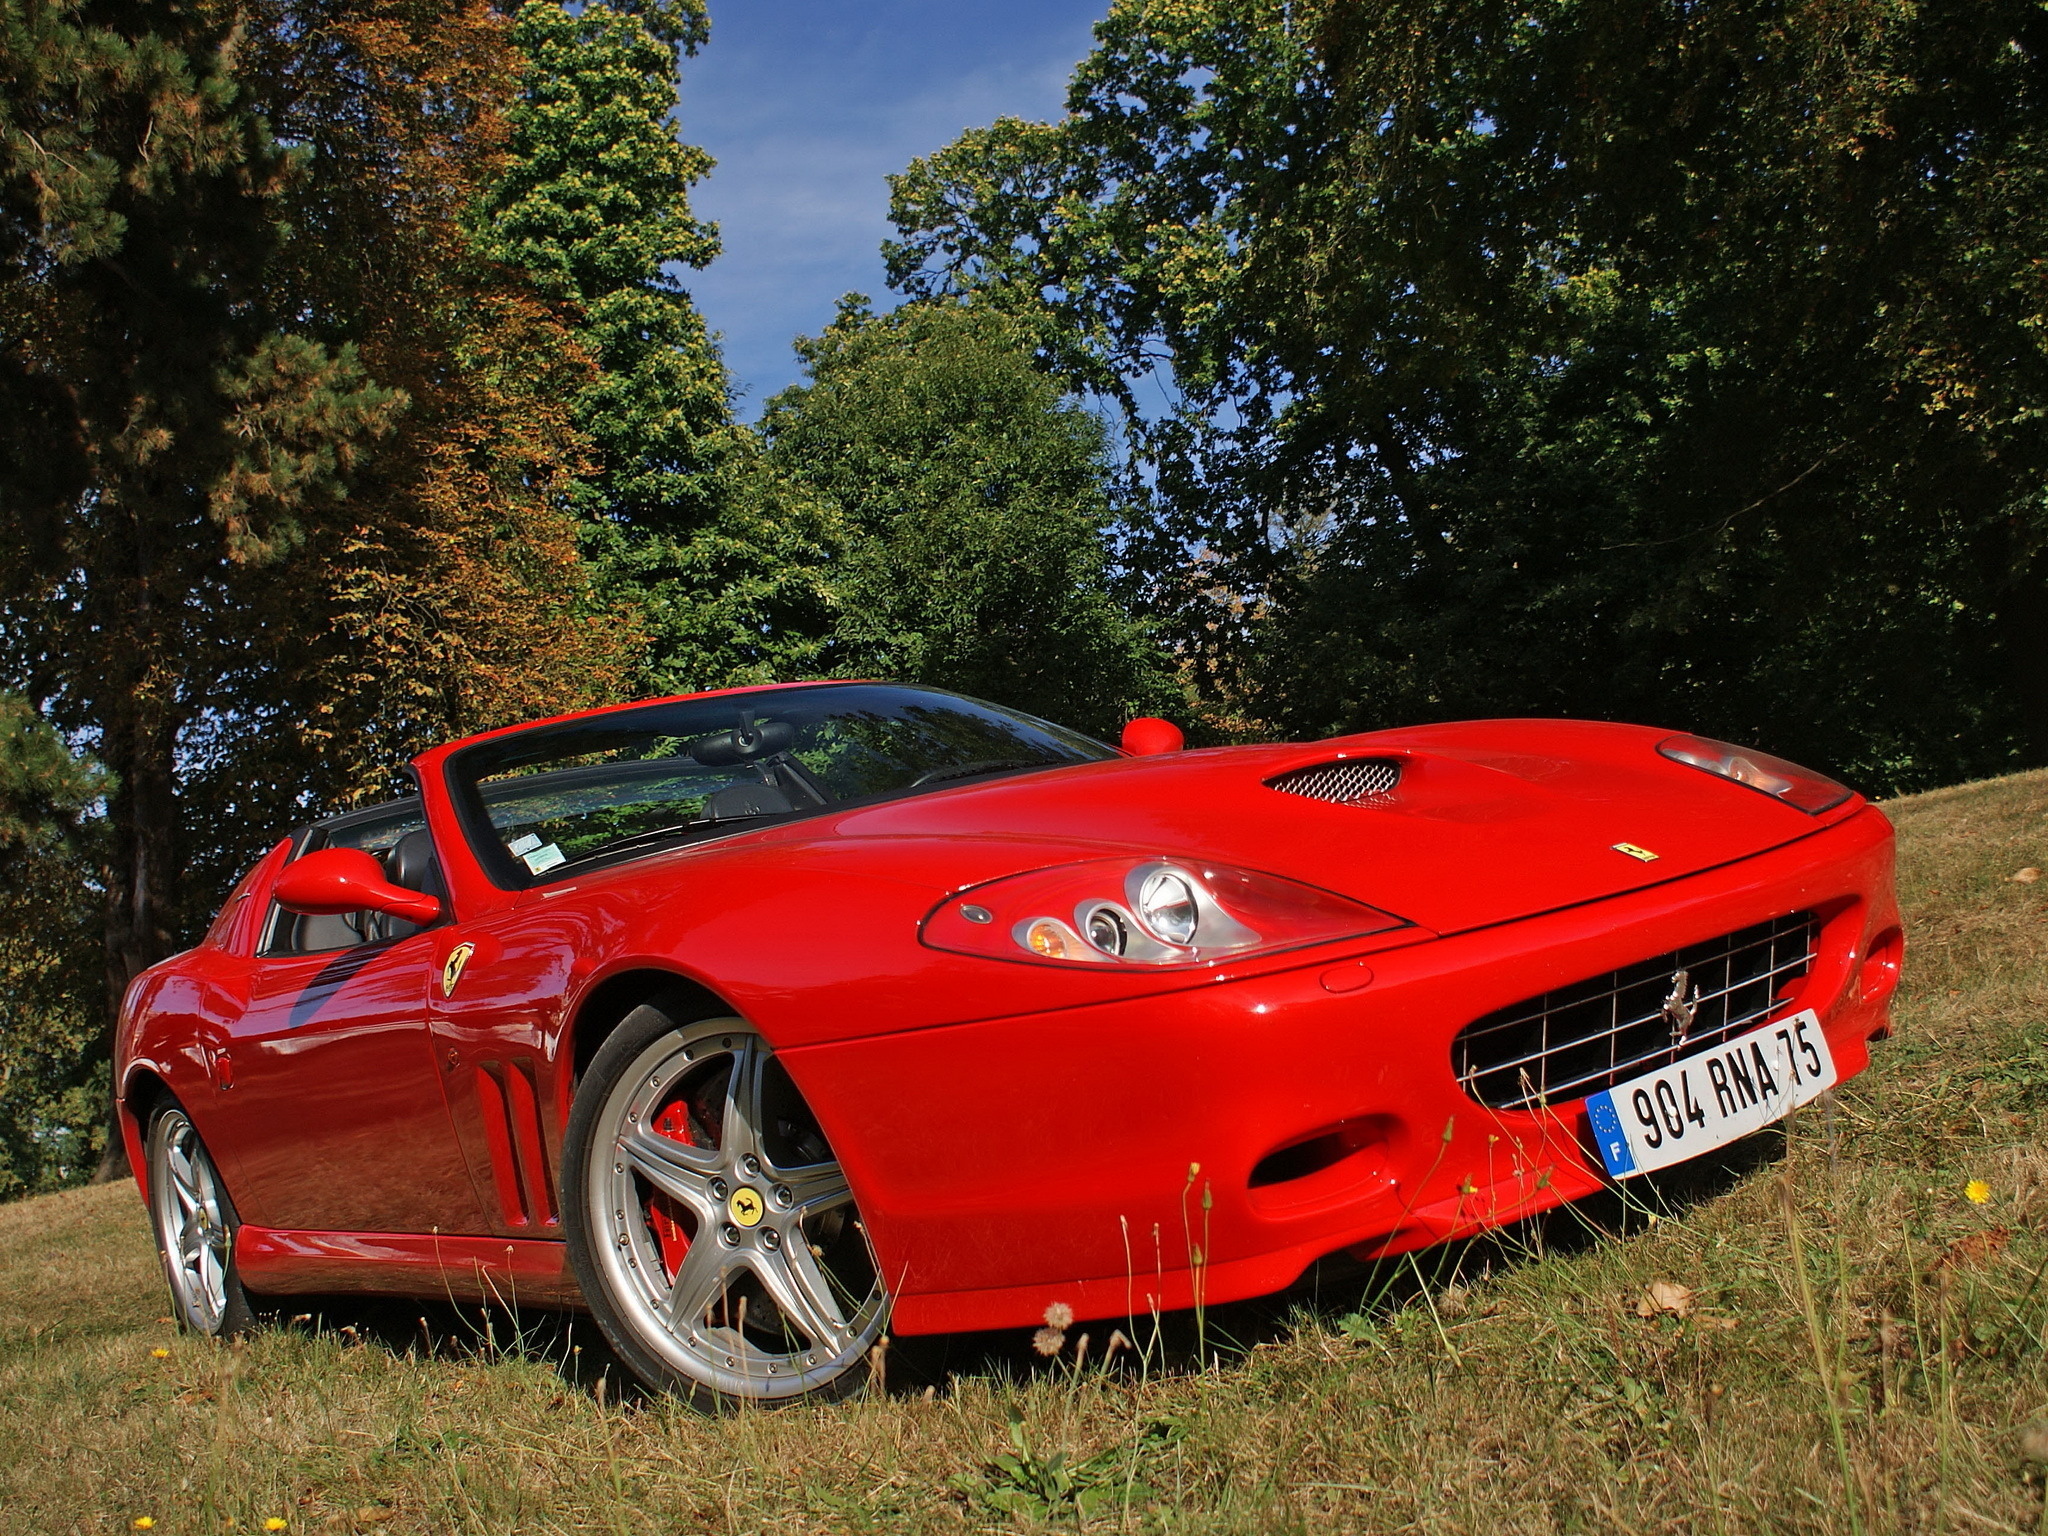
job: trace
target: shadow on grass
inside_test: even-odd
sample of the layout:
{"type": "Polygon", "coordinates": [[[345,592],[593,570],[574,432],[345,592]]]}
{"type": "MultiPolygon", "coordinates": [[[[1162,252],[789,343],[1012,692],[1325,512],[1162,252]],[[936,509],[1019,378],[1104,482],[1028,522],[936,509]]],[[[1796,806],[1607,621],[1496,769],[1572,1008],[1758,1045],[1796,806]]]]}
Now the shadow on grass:
{"type": "Polygon", "coordinates": [[[607,1401],[638,1395],[630,1373],[612,1352],[595,1322],[586,1314],[535,1307],[354,1295],[295,1295],[279,1297],[252,1297],[260,1321],[268,1327],[332,1335],[346,1342],[379,1346],[398,1357],[483,1364],[520,1360],[550,1368],[570,1387],[596,1396],[601,1382],[607,1401]]]}
{"type": "Polygon", "coordinates": [[[1241,1360],[1259,1345],[1291,1338],[1307,1318],[1332,1322],[1354,1316],[1369,1321],[1389,1317],[1425,1292],[1469,1284],[1556,1255],[1570,1254],[1641,1231],[1655,1219],[1673,1219],[1732,1190],[1741,1180],[1782,1159],[1786,1141],[1781,1125],[1667,1171],[1633,1179],[1625,1189],[1610,1189],[1478,1237],[1370,1263],[1338,1255],[1311,1266],[1295,1285],[1269,1296],[1160,1316],[1075,1322],[1063,1360],[1049,1362],[1031,1348],[1032,1328],[896,1340],[890,1348],[889,1385],[892,1394],[920,1392],[956,1377],[1020,1381],[1070,1368],[1076,1339],[1088,1333],[1091,1364],[1100,1361],[1113,1330],[1131,1337],[1134,1348],[1118,1362],[1134,1370],[1141,1351],[1150,1374],[1189,1374],[1241,1360]]]}
{"type": "MultiPolygon", "coordinates": [[[[1017,1384],[1069,1369],[1080,1335],[1089,1335],[1089,1367],[1100,1364],[1115,1332],[1128,1339],[1111,1368],[1162,1374],[1188,1374],[1240,1361],[1258,1346],[1292,1337],[1307,1317],[1327,1321],[1388,1318],[1418,1297],[1629,1235],[1720,1196],[1784,1155],[1783,1128],[1774,1127],[1718,1152],[1477,1237],[1371,1263],[1338,1255],[1311,1266],[1295,1285],[1274,1295],[1192,1311],[1131,1319],[1077,1320],[1062,1359],[1050,1361],[1033,1350],[1033,1328],[891,1340],[886,1353],[886,1389],[892,1397],[947,1391],[956,1378],[1017,1384]]],[[[649,1397],[608,1346],[594,1320],[585,1314],[501,1305],[351,1296],[296,1296],[264,1301],[258,1313],[270,1326],[324,1332],[417,1358],[487,1363],[516,1359],[547,1366],[573,1389],[612,1401],[645,1402],[649,1397]]]]}

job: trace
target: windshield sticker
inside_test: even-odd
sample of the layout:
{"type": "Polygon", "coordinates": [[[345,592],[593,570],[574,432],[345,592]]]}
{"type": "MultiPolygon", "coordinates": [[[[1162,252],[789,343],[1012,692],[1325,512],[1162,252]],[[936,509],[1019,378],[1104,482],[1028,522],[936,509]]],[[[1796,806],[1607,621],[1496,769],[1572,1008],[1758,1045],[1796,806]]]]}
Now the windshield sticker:
{"type": "Polygon", "coordinates": [[[541,846],[543,840],[539,835],[529,833],[518,838],[508,845],[508,852],[515,856],[524,856],[541,846]]]}
{"type": "Polygon", "coordinates": [[[537,875],[566,862],[566,856],[556,844],[549,843],[545,847],[523,854],[524,861],[532,874],[537,875]]]}

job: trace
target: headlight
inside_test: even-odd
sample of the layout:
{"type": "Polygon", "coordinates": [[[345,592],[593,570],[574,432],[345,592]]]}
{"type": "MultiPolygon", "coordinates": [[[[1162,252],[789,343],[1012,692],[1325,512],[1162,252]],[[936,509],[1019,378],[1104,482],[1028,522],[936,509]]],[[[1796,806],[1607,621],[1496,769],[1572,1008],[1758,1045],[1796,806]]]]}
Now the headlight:
{"type": "Polygon", "coordinates": [[[1098,966],[1158,966],[1192,965],[1363,936],[1402,926],[1404,920],[1327,892],[1269,875],[1196,861],[1114,859],[1089,861],[997,880],[953,896],[926,918],[921,937],[932,947],[988,957],[1098,966]]]}
{"type": "Polygon", "coordinates": [[[1658,744],[1657,751],[1665,757],[1737,782],[1813,816],[1838,806],[1850,798],[1853,791],[1832,779],[1768,754],[1689,734],[1667,738],[1658,744]]]}
{"type": "Polygon", "coordinates": [[[1086,935],[1090,943],[1102,953],[1121,956],[1129,945],[1129,929],[1116,909],[1110,906],[1100,906],[1088,914],[1086,925],[1086,935]]]}
{"type": "Polygon", "coordinates": [[[1199,925],[1199,912],[1195,895],[1186,877],[1173,869],[1161,869],[1146,875],[1141,886],[1137,904],[1139,916],[1152,935],[1170,945],[1185,947],[1193,944],[1199,925]]]}

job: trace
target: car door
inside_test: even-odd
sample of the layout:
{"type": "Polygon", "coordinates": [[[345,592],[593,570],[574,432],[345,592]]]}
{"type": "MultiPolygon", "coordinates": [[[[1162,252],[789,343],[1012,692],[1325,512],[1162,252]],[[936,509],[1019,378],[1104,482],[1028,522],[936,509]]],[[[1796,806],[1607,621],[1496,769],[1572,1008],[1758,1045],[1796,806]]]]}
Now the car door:
{"type": "MultiPolygon", "coordinates": [[[[229,1027],[230,1087],[222,1095],[223,1111],[232,1117],[243,1219],[268,1227],[306,1231],[477,1234],[488,1230],[448,1115],[427,1017],[427,997],[436,966],[437,932],[366,913],[309,918],[273,905],[249,975],[248,1004],[229,1027]]],[[[386,864],[405,837],[425,832],[416,800],[323,822],[302,836],[294,856],[323,847],[359,847],[385,858],[386,864]]]]}
{"type": "Polygon", "coordinates": [[[592,952],[586,916],[578,911],[527,908],[436,931],[442,967],[428,1004],[431,1026],[444,1071],[448,1107],[493,1231],[504,1236],[557,1239],[561,1235],[557,1172],[571,1066],[560,1058],[564,999],[574,984],[579,956],[592,952]]]}

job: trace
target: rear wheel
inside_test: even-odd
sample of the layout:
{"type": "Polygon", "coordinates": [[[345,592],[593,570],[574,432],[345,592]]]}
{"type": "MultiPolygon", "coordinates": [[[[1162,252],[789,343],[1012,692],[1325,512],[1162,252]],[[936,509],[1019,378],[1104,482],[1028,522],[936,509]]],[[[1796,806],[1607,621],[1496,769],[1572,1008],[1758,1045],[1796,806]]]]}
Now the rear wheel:
{"type": "Polygon", "coordinates": [[[884,1322],[885,1293],[844,1174],[794,1084],[759,1034],[737,1017],[678,1020],[681,1010],[646,1004],[629,1016],[600,1048],[576,1094],[564,1149],[563,1182],[571,1261],[595,1317],[619,1355],[645,1381],[709,1409],[843,1394],[861,1382],[884,1322]]]}
{"type": "Polygon", "coordinates": [[[165,1103],[151,1116],[146,1139],[147,1179],[152,1220],[178,1320],[188,1330],[223,1338],[246,1331],[255,1321],[235,1270],[234,1247],[238,1222],[231,1200],[208,1151],[188,1116],[175,1103],[165,1103]]]}

